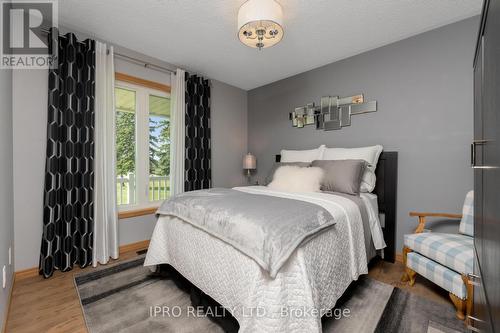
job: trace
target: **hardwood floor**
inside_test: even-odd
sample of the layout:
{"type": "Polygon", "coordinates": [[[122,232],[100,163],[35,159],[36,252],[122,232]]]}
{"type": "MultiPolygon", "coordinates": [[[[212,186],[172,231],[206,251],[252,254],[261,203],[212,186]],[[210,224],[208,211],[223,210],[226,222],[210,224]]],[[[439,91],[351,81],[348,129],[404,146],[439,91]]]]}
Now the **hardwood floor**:
{"type": "MultiPolygon", "coordinates": [[[[30,277],[15,281],[10,308],[7,321],[6,333],[17,333],[64,332],[87,332],[81,307],[74,283],[73,274],[85,271],[91,271],[99,268],[88,267],[84,269],[75,268],[70,272],[63,273],[58,271],[49,279],[45,279],[40,276],[30,277]]],[[[129,259],[137,255],[135,251],[121,253],[120,259],[112,262],[129,259]]]]}
{"type": "MultiPolygon", "coordinates": [[[[69,332],[87,332],[78,296],[74,284],[73,275],[82,271],[91,271],[95,268],[87,268],[83,270],[76,267],[72,272],[62,273],[57,271],[52,278],[46,280],[39,276],[26,278],[15,281],[6,332],[10,333],[69,332]]],[[[450,302],[446,292],[423,278],[418,278],[416,285],[411,288],[400,282],[401,275],[403,271],[403,265],[399,263],[391,264],[381,260],[370,265],[369,276],[373,278],[420,295],[438,302],[450,302]]],[[[136,251],[130,251],[122,254],[120,260],[126,260],[136,256],[136,251]]]]}

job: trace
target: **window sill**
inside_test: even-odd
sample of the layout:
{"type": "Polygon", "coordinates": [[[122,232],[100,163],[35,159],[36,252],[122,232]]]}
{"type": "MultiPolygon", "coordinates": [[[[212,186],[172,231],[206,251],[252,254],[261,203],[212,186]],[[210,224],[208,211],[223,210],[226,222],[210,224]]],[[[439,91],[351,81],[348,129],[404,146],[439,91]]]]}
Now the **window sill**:
{"type": "Polygon", "coordinates": [[[121,211],[118,212],[118,218],[120,219],[124,219],[141,216],[149,215],[154,214],[159,207],[155,206],[156,207],[150,207],[137,209],[133,209],[121,211]]]}

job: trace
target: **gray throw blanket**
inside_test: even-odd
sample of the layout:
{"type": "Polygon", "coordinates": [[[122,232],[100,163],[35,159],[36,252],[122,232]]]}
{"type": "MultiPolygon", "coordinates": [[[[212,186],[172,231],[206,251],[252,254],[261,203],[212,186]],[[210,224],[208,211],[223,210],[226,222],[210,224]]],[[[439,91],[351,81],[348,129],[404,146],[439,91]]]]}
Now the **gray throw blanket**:
{"type": "Polygon", "coordinates": [[[254,260],[274,278],[280,269],[297,247],[319,232],[335,223],[330,213],[321,206],[303,201],[264,195],[251,194],[231,189],[214,188],[214,189],[195,191],[183,193],[165,201],[157,211],[157,215],[167,215],[177,217],[209,233],[219,239],[231,245],[254,260]]]}

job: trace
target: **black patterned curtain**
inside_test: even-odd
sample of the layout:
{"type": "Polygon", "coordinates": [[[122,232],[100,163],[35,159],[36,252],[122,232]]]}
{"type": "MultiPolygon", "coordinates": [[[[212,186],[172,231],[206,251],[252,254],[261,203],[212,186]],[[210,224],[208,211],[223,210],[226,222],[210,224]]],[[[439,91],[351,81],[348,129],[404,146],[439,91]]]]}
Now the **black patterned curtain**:
{"type": "Polygon", "coordinates": [[[210,108],[210,82],[202,77],[195,75],[191,75],[186,72],[186,90],[185,101],[186,105],[185,112],[185,123],[186,131],[185,145],[186,149],[185,154],[185,191],[188,191],[211,188],[211,149],[210,108]]]}
{"type": "Polygon", "coordinates": [[[75,35],[69,34],[59,37],[57,30],[53,30],[49,36],[53,50],[58,52],[58,67],[49,71],[48,111],[46,166],[44,197],[43,230],[39,268],[39,273],[46,278],[51,276],[55,270],[70,271],[75,263],[84,268],[92,263],[93,231],[94,135],[95,56],[95,44],[93,40],[78,41],[75,35]]]}

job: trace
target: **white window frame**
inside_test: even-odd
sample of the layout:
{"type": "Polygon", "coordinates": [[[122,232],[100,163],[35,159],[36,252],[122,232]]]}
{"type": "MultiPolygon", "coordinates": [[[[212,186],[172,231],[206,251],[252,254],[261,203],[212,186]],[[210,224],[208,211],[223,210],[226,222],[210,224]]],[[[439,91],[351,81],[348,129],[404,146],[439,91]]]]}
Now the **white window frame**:
{"type": "Polygon", "coordinates": [[[135,115],[135,137],[136,141],[135,162],[135,185],[136,203],[117,205],[119,212],[132,210],[158,207],[163,200],[153,201],[149,201],[149,134],[149,96],[152,95],[171,99],[171,95],[167,92],[127,82],[115,80],[115,88],[120,88],[135,91],[136,96],[135,115]]]}

